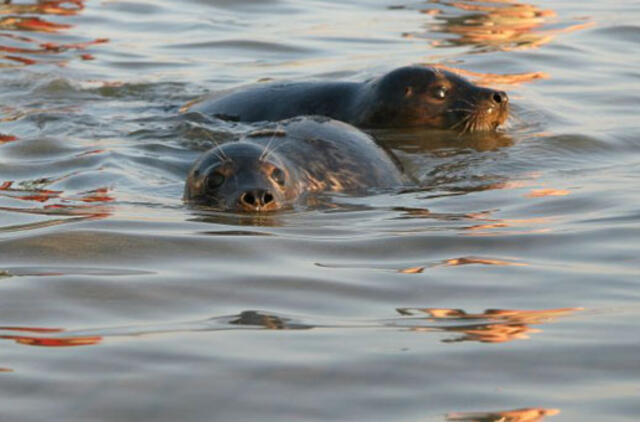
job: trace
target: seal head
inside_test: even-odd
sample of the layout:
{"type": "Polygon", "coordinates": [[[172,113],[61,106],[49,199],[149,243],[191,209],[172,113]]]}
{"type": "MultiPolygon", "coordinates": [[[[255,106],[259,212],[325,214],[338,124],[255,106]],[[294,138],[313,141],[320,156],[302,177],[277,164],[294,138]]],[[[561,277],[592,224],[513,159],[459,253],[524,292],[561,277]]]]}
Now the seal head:
{"type": "Polygon", "coordinates": [[[300,188],[296,182],[297,176],[294,169],[280,156],[267,148],[246,141],[229,143],[213,148],[202,155],[196,162],[189,173],[185,187],[184,198],[189,202],[231,211],[257,212],[274,211],[290,205],[300,194],[300,188]]]}
{"type": "Polygon", "coordinates": [[[368,82],[369,87],[357,102],[356,108],[363,111],[357,120],[359,125],[370,127],[424,127],[455,130],[463,132],[494,130],[507,119],[509,111],[508,97],[505,92],[477,86],[453,73],[433,68],[415,66],[399,68],[379,78],[368,82]]]}
{"type": "Polygon", "coordinates": [[[374,190],[398,188],[409,181],[401,172],[400,164],[390,151],[384,150],[368,135],[345,123],[324,117],[305,116],[277,122],[245,134],[239,141],[223,144],[204,153],[194,164],[187,178],[184,197],[187,202],[227,211],[256,212],[274,211],[285,207],[313,202],[314,195],[326,192],[341,192],[358,195],[374,190]]]}

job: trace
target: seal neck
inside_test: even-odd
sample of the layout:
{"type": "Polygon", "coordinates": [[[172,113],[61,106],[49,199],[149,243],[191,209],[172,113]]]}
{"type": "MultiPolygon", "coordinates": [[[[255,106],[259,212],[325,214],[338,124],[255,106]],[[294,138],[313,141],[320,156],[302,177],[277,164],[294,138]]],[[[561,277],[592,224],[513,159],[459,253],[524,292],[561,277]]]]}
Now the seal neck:
{"type": "Polygon", "coordinates": [[[349,115],[348,122],[356,126],[364,126],[366,127],[374,111],[373,107],[377,104],[375,91],[380,78],[375,79],[359,83],[358,82],[349,110],[349,115]]]}

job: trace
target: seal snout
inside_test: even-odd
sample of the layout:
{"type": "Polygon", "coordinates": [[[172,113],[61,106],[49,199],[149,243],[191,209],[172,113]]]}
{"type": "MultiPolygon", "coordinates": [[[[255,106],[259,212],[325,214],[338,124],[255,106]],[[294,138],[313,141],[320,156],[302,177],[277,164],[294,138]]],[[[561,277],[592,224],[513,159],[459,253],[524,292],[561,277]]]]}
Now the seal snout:
{"type": "Polygon", "coordinates": [[[476,111],[472,119],[473,123],[466,128],[470,131],[487,130],[494,130],[506,121],[509,113],[509,98],[505,91],[483,88],[482,93],[478,100],[476,111]]]}
{"type": "Polygon", "coordinates": [[[262,189],[257,189],[253,190],[249,190],[242,193],[238,199],[238,203],[241,208],[246,211],[266,211],[279,209],[280,205],[271,191],[262,189]]]}

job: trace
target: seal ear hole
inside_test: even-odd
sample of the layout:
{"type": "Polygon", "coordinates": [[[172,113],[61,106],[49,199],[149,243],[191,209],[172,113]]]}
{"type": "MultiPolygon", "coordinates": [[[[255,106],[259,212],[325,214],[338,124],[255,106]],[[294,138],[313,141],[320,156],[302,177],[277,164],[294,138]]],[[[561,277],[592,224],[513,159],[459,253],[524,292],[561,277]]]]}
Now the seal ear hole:
{"type": "Polygon", "coordinates": [[[405,97],[409,97],[413,95],[413,87],[411,86],[407,86],[405,89],[404,95],[405,97]]]}
{"type": "Polygon", "coordinates": [[[270,176],[278,185],[283,186],[285,185],[286,180],[284,172],[280,169],[275,167],[272,171],[270,176]]]}
{"type": "Polygon", "coordinates": [[[218,188],[225,182],[226,178],[222,173],[216,171],[209,175],[206,180],[206,185],[208,190],[214,190],[218,188]]]}

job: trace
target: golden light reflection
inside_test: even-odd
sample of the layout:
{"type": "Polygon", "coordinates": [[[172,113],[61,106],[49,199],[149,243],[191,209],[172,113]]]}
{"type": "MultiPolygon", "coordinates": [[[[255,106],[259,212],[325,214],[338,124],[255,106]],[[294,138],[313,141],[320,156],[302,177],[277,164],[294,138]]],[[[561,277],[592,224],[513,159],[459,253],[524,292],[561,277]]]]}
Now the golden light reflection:
{"type": "Polygon", "coordinates": [[[430,44],[434,47],[441,47],[465,45],[473,46],[478,52],[493,51],[508,51],[537,48],[550,42],[559,34],[572,32],[594,26],[594,22],[565,23],[558,20],[556,12],[550,9],[544,9],[532,4],[522,3],[516,0],[491,0],[483,2],[472,0],[451,1],[441,0],[434,3],[433,7],[421,10],[422,13],[433,16],[434,22],[428,25],[428,31],[402,34],[408,38],[420,38],[431,39],[430,44]],[[444,39],[433,39],[432,32],[452,35],[444,39]]]}
{"type": "Polygon", "coordinates": [[[35,335],[15,334],[17,335],[0,335],[0,339],[5,339],[12,340],[19,344],[25,345],[47,347],[69,347],[93,345],[100,343],[103,338],[99,336],[85,337],[71,337],[65,338],[45,337],[36,334],[44,334],[61,333],[66,330],[55,328],[29,327],[0,327],[0,331],[16,331],[22,333],[31,333],[35,335]]]}
{"type": "Polygon", "coordinates": [[[12,135],[5,134],[1,134],[0,132],[0,144],[5,143],[12,142],[17,140],[17,137],[12,135]]]}
{"type": "Polygon", "coordinates": [[[543,421],[545,417],[560,414],[560,409],[532,408],[525,408],[506,411],[486,412],[477,412],[451,413],[446,416],[446,420],[452,422],[538,422],[543,421]]]}
{"type": "Polygon", "coordinates": [[[422,273],[425,269],[425,267],[423,266],[415,266],[417,267],[412,267],[398,270],[399,273],[410,274],[415,274],[422,273]]]}
{"type": "MultiPolygon", "coordinates": [[[[68,17],[75,15],[83,11],[85,7],[85,0],[50,0],[48,1],[38,1],[33,4],[13,4],[10,0],[0,5],[0,15],[7,15],[0,18],[0,30],[28,32],[50,34],[49,38],[61,31],[67,30],[73,27],[73,24],[52,22],[40,16],[52,15],[68,17]]],[[[62,43],[54,42],[50,39],[45,42],[32,37],[7,32],[0,34],[5,43],[0,44],[0,57],[8,63],[0,63],[0,67],[28,66],[40,63],[44,55],[52,63],[62,66],[66,64],[69,58],[59,59],[60,54],[69,51],[80,51],[94,45],[108,42],[108,39],[102,38],[80,43],[62,43]]],[[[80,53],[79,58],[83,60],[91,60],[95,57],[88,53],[80,53]]]]}
{"type": "Polygon", "coordinates": [[[35,205],[26,207],[6,206],[0,206],[0,211],[50,216],[67,218],[58,218],[21,225],[6,226],[0,227],[0,231],[11,231],[33,229],[80,221],[103,219],[112,215],[113,209],[106,205],[115,200],[110,188],[104,187],[76,194],[68,194],[60,190],[46,189],[46,185],[53,183],[62,179],[45,179],[29,182],[23,182],[17,187],[13,181],[0,182],[0,198],[29,202],[35,205]]]}
{"type": "Polygon", "coordinates": [[[570,194],[570,190],[556,189],[534,189],[524,196],[530,198],[534,198],[552,196],[565,196],[570,194]]]}
{"type": "MultiPolygon", "coordinates": [[[[461,234],[467,236],[482,236],[515,235],[545,233],[551,232],[553,228],[547,227],[558,221],[558,217],[538,217],[514,219],[493,217],[495,210],[472,213],[460,214],[437,213],[425,208],[418,208],[398,207],[393,210],[405,213],[399,218],[426,218],[441,221],[446,221],[455,222],[459,221],[472,223],[461,227],[460,226],[461,234]]],[[[486,186],[481,190],[509,188],[509,183],[499,183],[486,186]]]]}
{"type": "Polygon", "coordinates": [[[467,256],[469,257],[463,257],[447,259],[435,264],[420,266],[416,266],[398,269],[397,272],[405,274],[416,274],[423,273],[425,269],[439,267],[448,267],[468,265],[483,265],[506,266],[526,266],[529,264],[512,260],[510,261],[501,259],[477,257],[467,256]]]}
{"type": "Polygon", "coordinates": [[[9,16],[11,17],[0,18],[0,29],[5,30],[14,30],[27,31],[46,32],[53,33],[64,29],[68,29],[72,27],[72,25],[55,23],[44,20],[38,17],[17,17],[9,16]]]}
{"type": "Polygon", "coordinates": [[[512,310],[490,309],[482,313],[470,314],[461,309],[443,308],[398,308],[397,312],[404,316],[413,316],[426,315],[425,320],[433,322],[453,321],[466,323],[459,325],[449,325],[445,326],[431,325],[415,325],[409,328],[411,331],[422,332],[432,332],[436,331],[458,333],[463,334],[456,338],[442,340],[446,343],[469,341],[475,341],[485,343],[502,343],[515,340],[528,339],[530,334],[542,332],[542,330],[528,326],[548,323],[559,317],[568,316],[584,308],[564,308],[541,310],[512,310]],[[466,324],[471,320],[474,324],[466,324]]]}
{"type": "Polygon", "coordinates": [[[449,259],[444,261],[442,265],[447,266],[457,266],[473,264],[491,265],[502,266],[526,266],[529,264],[518,262],[514,262],[506,261],[498,259],[494,259],[471,257],[463,257],[459,258],[449,259]]]}
{"type": "MultiPolygon", "coordinates": [[[[0,339],[11,340],[21,345],[56,348],[61,347],[71,347],[97,345],[103,342],[109,337],[135,336],[134,337],[172,333],[196,331],[206,331],[210,332],[234,330],[306,330],[323,326],[320,325],[310,325],[295,321],[291,318],[280,316],[259,311],[244,311],[236,315],[215,317],[202,321],[189,321],[181,323],[152,326],[146,324],[135,327],[130,326],[122,327],[109,327],[100,331],[92,329],[92,335],[88,335],[87,332],[70,331],[58,328],[7,326],[0,326],[0,339]]],[[[38,275],[47,275],[43,273],[38,275]]]]}
{"type": "Polygon", "coordinates": [[[507,74],[485,73],[471,71],[455,67],[448,66],[443,64],[429,64],[429,66],[438,68],[452,72],[469,78],[479,85],[517,85],[523,83],[531,82],[536,80],[549,78],[549,74],[545,72],[531,72],[507,74]]]}
{"type": "Polygon", "coordinates": [[[472,236],[516,235],[546,233],[553,231],[550,227],[534,228],[529,228],[525,230],[519,230],[518,227],[525,227],[533,225],[549,225],[557,219],[553,217],[536,217],[525,219],[508,219],[490,218],[485,214],[474,218],[482,223],[464,227],[465,235],[472,236]]]}
{"type": "Polygon", "coordinates": [[[38,14],[69,15],[74,15],[84,9],[84,4],[85,0],[38,0],[36,4],[15,4],[10,0],[5,0],[4,4],[0,4],[0,14],[27,14],[31,13],[38,14]]]}

